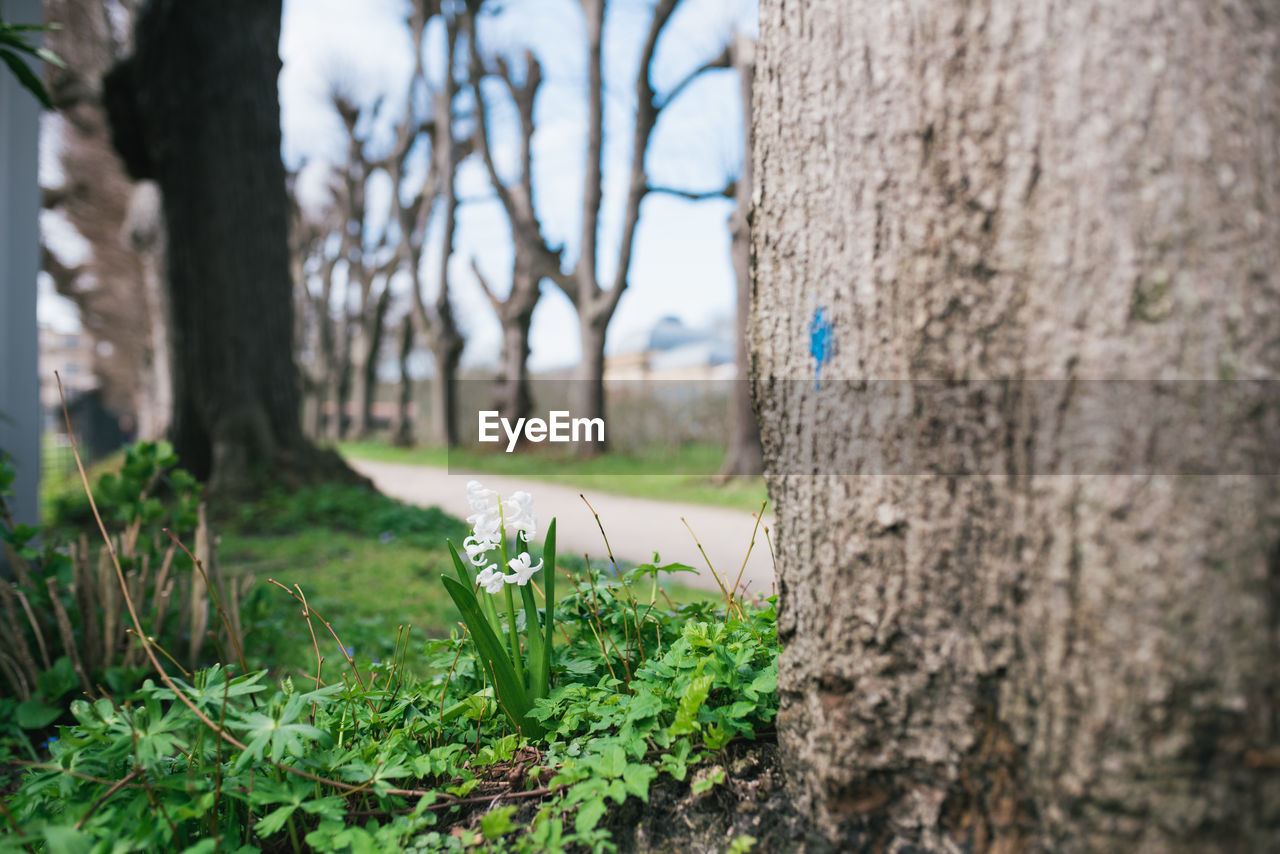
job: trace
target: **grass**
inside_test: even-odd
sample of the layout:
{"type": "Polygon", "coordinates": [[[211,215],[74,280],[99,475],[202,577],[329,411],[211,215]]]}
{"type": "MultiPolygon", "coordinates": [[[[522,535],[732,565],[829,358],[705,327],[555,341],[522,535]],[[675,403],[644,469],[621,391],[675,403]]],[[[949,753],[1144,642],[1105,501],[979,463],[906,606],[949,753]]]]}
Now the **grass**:
{"type": "MultiPolygon", "coordinates": [[[[40,495],[42,520],[67,520],[73,516],[88,520],[88,504],[69,444],[63,445],[58,443],[59,434],[47,432],[42,435],[41,446],[41,472],[40,495]]],[[[86,468],[90,481],[94,484],[102,474],[118,472],[124,462],[125,452],[121,449],[97,461],[88,464],[86,468]]]]}
{"type": "MultiPolygon", "coordinates": [[[[68,656],[40,674],[39,692],[51,691],[56,704],[0,698],[0,772],[14,749],[4,735],[21,735],[32,758],[6,790],[0,848],[44,843],[48,850],[83,850],[109,843],[144,850],[213,850],[221,841],[267,850],[614,851],[613,832],[629,833],[630,819],[617,820],[619,803],[646,810],[651,784],[665,792],[658,804],[700,797],[718,785],[727,793],[725,749],[759,740],[767,751],[776,710],[776,614],[770,600],[719,601],[713,594],[663,584],[671,608],[636,574],[628,586],[608,577],[604,560],[556,559],[578,581],[557,589],[553,655],[547,668],[552,687],[514,714],[512,693],[481,642],[471,643],[452,630],[460,617],[439,579],[452,568],[443,540],[465,536],[467,526],[437,509],[413,507],[355,486],[329,484],[293,492],[269,491],[246,504],[212,509],[219,522],[218,563],[225,574],[253,573],[257,580],[241,605],[248,677],[221,651],[222,664],[179,677],[153,655],[151,668],[133,668],[108,699],[69,701],[78,686],[68,656]],[[309,630],[303,608],[317,610],[339,632],[345,656],[319,621],[309,630]],[[301,587],[308,601],[298,601],[267,579],[301,587]],[[416,626],[406,644],[402,627],[416,626]]],[[[146,495],[168,451],[152,447],[131,451],[119,475],[94,487],[107,509],[147,527],[193,525],[194,482],[172,470],[164,475],[173,508],[146,495]]],[[[739,831],[730,850],[749,850],[756,839],[739,831]]],[[[512,626],[512,655],[534,655],[532,637],[524,653],[512,626]]],[[[656,824],[674,823],[660,812],[656,824]]]]}
{"type": "Polygon", "coordinates": [[[747,511],[758,511],[767,494],[763,478],[758,476],[720,481],[714,475],[722,461],[724,448],[708,444],[689,444],[674,449],[655,445],[633,454],[614,453],[591,459],[581,459],[544,451],[522,451],[518,454],[486,453],[468,449],[449,450],[435,447],[400,448],[377,442],[347,442],[338,444],[338,451],[348,458],[413,465],[447,467],[452,470],[473,471],[555,482],[640,498],[711,505],[747,511]],[[681,474],[656,474],[663,471],[681,474]]]}
{"type": "MultiPolygon", "coordinates": [[[[445,538],[459,545],[467,533],[465,524],[434,508],[420,508],[349,486],[327,485],[291,494],[267,495],[226,522],[219,546],[219,563],[228,573],[253,573],[256,579],[244,608],[247,653],[278,672],[314,674],[314,656],[309,632],[296,604],[268,578],[290,587],[299,583],[310,604],[333,625],[361,667],[393,657],[399,626],[411,626],[411,648],[420,648],[429,637],[447,637],[459,618],[440,580],[441,575],[452,570],[445,538]]],[[[713,593],[664,583],[668,596],[677,604],[712,599],[713,593]]],[[[563,555],[556,563],[576,573],[586,573],[584,559],[563,555]]],[[[346,662],[338,656],[325,662],[326,677],[338,674],[346,662]]],[[[592,560],[597,573],[608,563],[604,560],[592,560]]]]}
{"type": "MultiPolygon", "coordinates": [[[[296,604],[268,579],[301,586],[310,603],[333,625],[361,667],[392,657],[399,626],[412,626],[413,648],[420,648],[427,638],[447,636],[458,615],[439,578],[451,568],[445,538],[459,544],[466,535],[465,524],[435,508],[419,508],[354,487],[330,484],[291,493],[269,493],[229,514],[213,507],[219,541],[218,562],[230,574],[253,573],[255,580],[243,606],[247,656],[281,675],[315,669],[310,634],[296,604]]],[[[69,541],[81,530],[92,530],[87,502],[78,475],[49,467],[41,489],[46,529],[69,541]]],[[[711,593],[663,581],[664,591],[677,604],[717,598],[711,593]]],[[[89,468],[91,480],[119,470],[125,458],[122,450],[89,468]]],[[[575,572],[586,572],[584,559],[565,554],[557,563],[575,572]]],[[[347,663],[331,655],[324,664],[326,678],[337,675],[347,663]]],[[[591,563],[601,572],[609,563],[603,557],[591,563]]]]}

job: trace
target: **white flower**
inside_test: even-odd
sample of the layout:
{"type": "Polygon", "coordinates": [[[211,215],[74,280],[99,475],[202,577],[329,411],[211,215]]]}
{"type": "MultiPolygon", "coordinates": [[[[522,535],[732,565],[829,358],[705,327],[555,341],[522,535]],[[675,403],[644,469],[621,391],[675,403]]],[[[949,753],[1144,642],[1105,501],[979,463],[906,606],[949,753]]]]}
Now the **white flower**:
{"type": "Polygon", "coordinates": [[[496,540],[483,539],[473,535],[464,540],[464,547],[468,557],[472,564],[476,566],[482,566],[486,560],[487,553],[494,548],[497,544],[496,540]]]}
{"type": "Polygon", "coordinates": [[[470,480],[466,487],[468,500],[473,510],[482,511],[489,509],[490,502],[498,496],[495,490],[484,488],[480,482],[475,480],[470,480]]]}
{"type": "Polygon", "coordinates": [[[542,569],[543,564],[541,560],[535,565],[531,565],[531,559],[529,554],[525,552],[508,561],[508,566],[515,574],[505,576],[505,582],[525,586],[536,572],[542,569]]]}
{"type": "Polygon", "coordinates": [[[536,515],[533,510],[533,497],[528,491],[516,491],[503,505],[506,526],[509,530],[523,532],[526,543],[536,536],[537,522],[536,515]]]}
{"type": "Polygon", "coordinates": [[[477,575],[477,580],[482,587],[490,594],[496,594],[502,590],[504,583],[509,579],[501,573],[497,571],[497,564],[487,567],[477,575]]]}
{"type": "MultiPolygon", "coordinates": [[[[472,480],[467,485],[467,497],[472,509],[477,512],[467,517],[467,522],[473,526],[473,540],[477,543],[488,543],[490,548],[501,539],[501,522],[500,509],[497,492],[483,487],[479,482],[472,480]]],[[[476,552],[469,546],[468,553],[474,563],[476,552]]]]}

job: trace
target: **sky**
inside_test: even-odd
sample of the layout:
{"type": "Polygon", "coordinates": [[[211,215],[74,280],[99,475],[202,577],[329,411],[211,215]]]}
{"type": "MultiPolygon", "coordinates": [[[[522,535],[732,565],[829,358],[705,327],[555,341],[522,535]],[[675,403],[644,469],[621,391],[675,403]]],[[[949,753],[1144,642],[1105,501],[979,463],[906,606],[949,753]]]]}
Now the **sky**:
{"type": "MultiPolygon", "coordinates": [[[[280,49],[283,64],[280,87],[283,157],[288,168],[301,169],[300,192],[304,204],[321,204],[327,165],[343,156],[344,134],[328,98],[336,84],[364,105],[382,96],[388,105],[402,104],[413,61],[404,0],[285,0],[280,49]]],[[[538,56],[543,70],[533,146],[535,203],[551,245],[563,245],[570,265],[577,256],[586,133],[586,54],[584,17],[577,0],[505,0],[500,14],[481,17],[480,50],[517,58],[528,48],[538,56]]],[[[709,325],[732,315],[736,285],[730,263],[727,221],[734,205],[723,199],[695,202],[652,193],[642,208],[628,288],[610,327],[607,352],[637,349],[657,319],[671,314],[694,326],[709,325]]],[[[654,184],[698,191],[721,188],[739,173],[743,154],[739,85],[733,70],[706,72],[663,112],[650,144],[649,165],[654,184]]],[[[455,311],[467,341],[463,366],[492,365],[497,359],[501,329],[469,266],[473,257],[499,292],[508,288],[512,250],[507,221],[478,156],[460,167],[458,229],[449,271],[455,311]]],[[[603,283],[613,281],[630,163],[635,71],[654,0],[610,0],[605,23],[605,165],[599,272],[603,283]]],[[[660,97],[693,70],[718,54],[736,31],[754,35],[755,0],[682,0],[659,41],[653,81],[660,97]]],[[[532,319],[530,368],[537,371],[567,366],[579,360],[575,312],[567,298],[548,283],[532,319]]],[[[485,90],[499,171],[511,177],[519,165],[514,111],[497,82],[485,90]]],[[[443,31],[435,25],[428,32],[423,57],[429,81],[436,85],[443,77],[443,31]]],[[[41,320],[66,326],[67,308],[46,283],[41,288],[41,320]]],[[[433,222],[423,280],[431,298],[438,287],[439,229],[433,222]]],[[[389,200],[389,181],[370,190],[370,208],[377,210],[389,200]]]]}

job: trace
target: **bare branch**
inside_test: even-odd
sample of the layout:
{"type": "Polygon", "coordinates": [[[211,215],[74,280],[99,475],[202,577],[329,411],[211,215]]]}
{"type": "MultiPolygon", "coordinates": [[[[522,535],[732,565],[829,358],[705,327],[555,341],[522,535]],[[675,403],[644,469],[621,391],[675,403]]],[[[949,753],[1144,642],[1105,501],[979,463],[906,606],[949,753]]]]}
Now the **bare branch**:
{"type": "Polygon", "coordinates": [[[470,264],[473,272],[482,289],[496,312],[501,316],[501,309],[503,302],[494,292],[478,264],[477,260],[473,255],[470,264]]]}
{"type": "Polygon", "coordinates": [[[611,313],[626,286],[641,203],[648,190],[645,161],[649,139],[656,124],[659,109],[654,102],[651,75],[656,46],[662,31],[674,10],[678,0],[658,0],[642,53],[636,81],[636,115],[628,197],[625,211],[618,264],[606,303],[611,313]]]}
{"type": "Polygon", "coordinates": [[[671,195],[693,201],[703,201],[713,199],[736,199],[737,187],[737,182],[731,180],[725,187],[717,190],[701,191],[694,191],[662,186],[648,185],[646,192],[671,195]]]}
{"type": "Polygon", "coordinates": [[[658,106],[658,110],[664,109],[674,101],[689,85],[707,71],[721,69],[728,69],[732,67],[732,51],[730,46],[726,46],[722,53],[712,60],[696,69],[684,78],[674,87],[670,91],[658,106]]]}

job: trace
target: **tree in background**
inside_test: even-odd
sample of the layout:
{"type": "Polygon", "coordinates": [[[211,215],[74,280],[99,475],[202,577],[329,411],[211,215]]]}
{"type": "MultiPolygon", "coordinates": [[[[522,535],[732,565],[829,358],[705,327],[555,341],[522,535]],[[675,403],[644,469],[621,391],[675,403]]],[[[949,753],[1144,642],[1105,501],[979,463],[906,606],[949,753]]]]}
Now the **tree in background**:
{"type": "Polygon", "coordinates": [[[566,288],[571,285],[562,270],[560,246],[553,248],[546,239],[533,200],[532,165],[532,142],[535,130],[534,111],[542,77],[540,63],[531,51],[525,51],[523,79],[518,82],[505,58],[498,56],[487,62],[480,51],[476,10],[480,3],[472,3],[468,26],[471,88],[475,99],[475,136],[487,173],[506,214],[511,232],[514,255],[507,295],[502,298],[483,271],[477,259],[472,259],[472,270],[497,315],[503,333],[495,393],[495,404],[502,416],[513,422],[530,414],[532,403],[528,381],[529,333],[533,312],[541,295],[541,282],[549,278],[566,288]],[[484,79],[496,75],[503,83],[516,108],[519,119],[520,174],[512,182],[503,181],[496,166],[486,99],[483,90],[484,79]]]}
{"type": "Polygon", "coordinates": [[[389,208],[375,232],[366,201],[369,183],[378,172],[400,174],[416,135],[412,113],[406,113],[396,125],[394,141],[389,151],[379,158],[371,154],[371,134],[378,120],[379,104],[365,110],[340,95],[333,101],[347,134],[347,159],[340,167],[338,207],[342,212],[337,237],[346,293],[339,297],[337,308],[331,302],[316,308],[335,312],[337,370],[331,371],[329,401],[335,414],[327,432],[330,438],[366,439],[370,435],[377,362],[392,296],[390,277],[399,264],[391,230],[399,200],[393,196],[389,208]],[[343,421],[349,407],[352,414],[349,424],[343,421]]]}
{"type": "Polygon", "coordinates": [[[732,46],[732,64],[738,75],[742,95],[744,150],[743,164],[734,190],[735,207],[730,219],[731,245],[731,259],[736,279],[735,358],[736,375],[730,402],[729,441],[725,460],[719,474],[728,477],[757,475],[764,469],[759,429],[753,405],[749,381],[750,367],[747,339],[751,302],[750,261],[751,251],[751,209],[754,184],[751,144],[753,82],[755,71],[755,41],[739,34],[732,46]]]}
{"type": "Polygon", "coordinates": [[[394,327],[401,371],[394,427],[398,443],[407,443],[414,432],[409,410],[413,395],[408,372],[409,357],[419,340],[431,350],[437,366],[433,388],[436,437],[449,445],[457,440],[454,387],[463,342],[451,310],[448,266],[456,223],[457,202],[452,186],[457,167],[468,152],[469,140],[456,138],[452,126],[452,106],[459,90],[455,75],[447,73],[439,89],[429,87],[423,64],[423,48],[428,22],[436,17],[445,32],[445,67],[454,69],[459,20],[442,13],[437,2],[415,3],[407,22],[416,57],[403,104],[393,105],[383,96],[364,106],[342,93],[332,99],[346,133],[346,160],[332,166],[326,205],[304,212],[294,183],[294,245],[303,258],[298,263],[299,296],[306,312],[298,334],[299,350],[317,400],[306,408],[318,425],[324,412],[335,413],[325,423],[323,435],[330,440],[367,438],[371,432],[377,367],[388,332],[394,327]],[[426,273],[427,233],[434,216],[440,219],[443,243],[435,298],[428,298],[426,273]],[[367,204],[371,183],[382,178],[391,186],[386,209],[375,216],[367,204]],[[397,279],[407,284],[407,298],[397,305],[397,279]],[[350,411],[349,423],[341,414],[350,411]]]}
{"type": "Polygon", "coordinates": [[[281,3],[256,0],[153,0],[139,8],[134,29],[134,53],[108,75],[106,98],[113,140],[133,178],[156,180],[163,199],[169,292],[173,322],[174,398],[173,443],[184,464],[216,492],[236,494],[268,481],[288,484],[354,476],[335,454],[319,451],[303,436],[299,419],[299,380],[292,353],[293,327],[285,172],[280,157],[281,141],[277,87],[281,3]]]}
{"type": "Polygon", "coordinates": [[[803,808],[846,850],[1241,851],[1275,846],[1280,800],[1268,753],[1277,744],[1279,529],[1274,397],[1265,384],[1280,370],[1280,64],[1280,17],[1264,3],[1209,10],[1195,4],[1008,4],[764,0],[756,85],[755,303],[752,354],[770,489],[776,503],[781,637],[779,737],[803,808]],[[1157,424],[1140,402],[1097,410],[1108,380],[1125,380],[1125,395],[1233,394],[1236,406],[1204,408],[1157,424]],[[1207,454],[1228,477],[1179,477],[1181,455],[1207,454]],[[1110,429],[1116,438],[1082,471],[1070,448],[1110,429]],[[902,383],[880,404],[870,377],[934,382],[902,383]],[[1195,379],[1160,392],[1153,379],[1195,379]]]}
{"type": "MultiPolygon", "coordinates": [[[[601,213],[604,105],[603,34],[607,0],[582,0],[587,32],[587,68],[588,131],[579,254],[569,280],[557,281],[578,312],[581,361],[573,388],[572,408],[576,417],[604,418],[604,349],[607,327],[627,286],[635,234],[639,221],[642,202],[649,191],[645,161],[649,143],[661,112],[704,69],[724,66],[727,56],[707,64],[679,83],[660,101],[652,86],[653,63],[658,41],[680,0],[657,0],[641,52],[635,80],[636,113],[633,136],[631,162],[618,261],[609,287],[604,287],[598,263],[601,213]]],[[[599,453],[603,443],[583,443],[580,447],[583,453],[599,453]]]]}
{"type": "Polygon", "coordinates": [[[414,34],[416,79],[425,89],[425,74],[423,68],[423,43],[425,22],[432,13],[441,15],[445,30],[446,53],[442,88],[433,97],[432,167],[436,177],[436,204],[442,218],[442,239],[435,300],[427,302],[422,279],[422,261],[427,221],[430,215],[429,196],[417,195],[409,205],[401,209],[402,235],[401,254],[408,261],[412,287],[414,316],[431,349],[436,373],[433,390],[434,435],[448,448],[459,443],[457,395],[457,374],[464,343],[458,328],[450,294],[450,263],[456,234],[458,201],[456,183],[458,166],[469,152],[470,139],[459,139],[454,128],[454,106],[459,90],[456,56],[460,22],[457,11],[445,13],[439,0],[421,0],[415,5],[411,25],[414,34]]]}
{"type": "MultiPolygon", "coordinates": [[[[578,314],[581,360],[572,389],[571,406],[576,416],[604,417],[604,347],[607,329],[628,284],[634,240],[644,198],[651,191],[645,161],[660,114],[692,81],[708,69],[729,67],[729,50],[690,73],[659,99],[651,81],[657,44],[680,0],[657,0],[642,45],[634,84],[636,111],[618,262],[611,277],[602,276],[599,266],[600,222],[603,202],[604,116],[605,91],[603,37],[607,0],[582,0],[587,38],[587,82],[588,124],[578,257],[571,272],[561,268],[561,248],[551,246],[544,236],[533,204],[530,149],[534,130],[534,106],[542,75],[536,57],[526,52],[523,81],[517,82],[508,63],[500,57],[486,63],[477,42],[476,26],[471,31],[472,74],[477,104],[485,105],[481,82],[492,74],[503,80],[520,117],[521,173],[513,182],[503,181],[494,166],[485,110],[478,110],[477,124],[487,126],[476,135],[492,182],[506,211],[516,248],[511,291],[500,300],[477,264],[476,275],[503,323],[504,341],[499,392],[512,413],[528,405],[520,379],[527,354],[528,326],[542,280],[550,280],[566,294],[578,314]]],[[[481,0],[467,0],[471,17],[476,19],[484,5],[481,0]]],[[[600,442],[580,446],[584,454],[602,451],[600,442]]]]}
{"type": "Polygon", "coordinates": [[[75,236],[82,238],[87,251],[67,257],[67,236],[45,231],[44,266],[59,293],[77,304],[84,329],[96,344],[93,363],[108,407],[136,416],[139,438],[159,439],[167,429],[172,404],[167,312],[163,284],[163,233],[153,185],[131,181],[112,146],[102,96],[102,79],[111,66],[128,52],[133,3],[120,4],[121,21],[113,25],[105,4],[96,0],[51,0],[45,3],[46,20],[58,24],[44,35],[50,47],[66,60],[64,65],[49,65],[47,73],[50,102],[57,112],[45,118],[45,129],[57,139],[58,183],[43,188],[44,208],[63,218],[75,236]]]}

